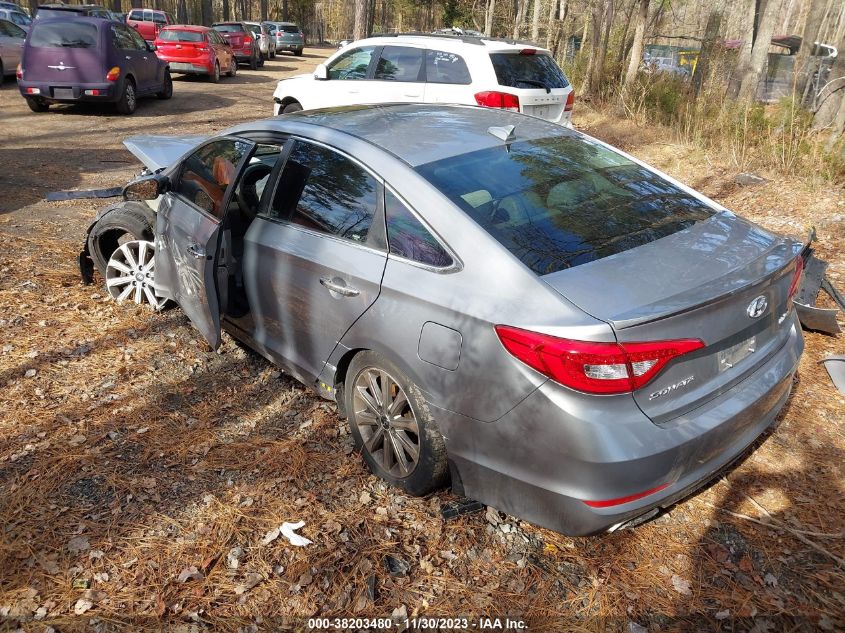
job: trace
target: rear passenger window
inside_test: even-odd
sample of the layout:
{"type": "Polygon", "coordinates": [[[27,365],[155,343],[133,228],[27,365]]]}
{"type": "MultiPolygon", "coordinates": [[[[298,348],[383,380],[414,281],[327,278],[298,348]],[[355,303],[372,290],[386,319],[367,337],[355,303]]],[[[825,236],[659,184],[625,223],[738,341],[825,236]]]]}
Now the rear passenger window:
{"type": "Polygon", "coordinates": [[[286,163],[277,187],[269,214],[271,218],[286,220],[299,226],[362,243],[366,241],[376,207],[378,186],[376,180],[365,170],[350,159],[327,148],[297,141],[286,163]]]}
{"type": "Polygon", "coordinates": [[[383,50],[377,65],[374,79],[381,80],[408,82],[418,81],[423,60],[423,49],[407,47],[387,46],[383,50]]]}
{"type": "Polygon", "coordinates": [[[430,83],[453,84],[467,85],[471,83],[471,77],[465,62],[462,57],[456,54],[442,51],[428,50],[426,53],[426,81],[430,83]]]}
{"type": "Polygon", "coordinates": [[[453,264],[453,259],[443,247],[404,204],[404,203],[388,190],[385,191],[385,207],[389,248],[391,253],[422,264],[439,268],[448,267],[453,264]]]}
{"type": "Polygon", "coordinates": [[[120,25],[112,25],[111,27],[113,44],[115,48],[122,50],[136,50],[137,46],[135,41],[132,36],[129,29],[120,25]]]}

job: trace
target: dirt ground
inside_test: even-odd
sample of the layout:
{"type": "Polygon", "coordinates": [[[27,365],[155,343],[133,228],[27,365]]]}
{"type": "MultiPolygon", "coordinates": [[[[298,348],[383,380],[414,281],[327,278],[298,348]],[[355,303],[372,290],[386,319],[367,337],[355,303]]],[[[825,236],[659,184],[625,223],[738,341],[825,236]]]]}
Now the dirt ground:
{"type": "MultiPolygon", "coordinates": [[[[31,114],[11,81],[0,89],[0,407],[0,630],[52,631],[161,629],[185,631],[306,629],[308,617],[465,617],[466,621],[432,623],[443,629],[500,630],[480,617],[511,617],[536,631],[647,630],[843,630],[845,626],[845,398],[834,389],[818,360],[831,353],[845,353],[845,338],[809,334],[795,390],[776,427],[727,475],[646,526],[597,537],[571,539],[490,510],[443,521],[439,507],[455,498],[447,491],[423,499],[407,498],[368,474],[335,407],[227,338],[219,352],[210,352],[178,308],[154,314],[145,309],[115,305],[100,285],[82,286],[74,263],[89,220],[103,201],[44,202],[47,191],[120,186],[140,168],[120,142],[133,134],[209,133],[242,121],[270,115],[275,78],[311,69],[328,51],[311,50],[302,59],[286,55],[214,86],[193,78],[176,78],[172,101],[143,101],[134,116],[122,117],[87,107],[53,107],[48,114],[31,114]],[[295,548],[273,530],[299,520],[312,544],[295,548]]],[[[801,237],[815,224],[820,255],[831,262],[830,278],[845,290],[845,191],[808,178],[770,181],[750,188],[733,183],[737,171],[723,158],[669,142],[665,134],[601,116],[576,105],[576,125],[643,158],[768,228],[801,237]]]]}

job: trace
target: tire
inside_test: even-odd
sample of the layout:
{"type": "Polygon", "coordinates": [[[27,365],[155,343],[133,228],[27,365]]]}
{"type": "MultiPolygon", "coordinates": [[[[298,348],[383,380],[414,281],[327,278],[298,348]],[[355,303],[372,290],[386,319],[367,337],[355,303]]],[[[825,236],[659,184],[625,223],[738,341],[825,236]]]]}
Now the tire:
{"type": "Polygon", "coordinates": [[[120,98],[115,104],[115,108],[118,113],[125,115],[131,115],[137,109],[137,95],[134,82],[131,78],[127,78],[124,82],[123,92],[120,98]]]}
{"type": "Polygon", "coordinates": [[[119,245],[126,242],[139,240],[154,241],[155,214],[146,204],[134,201],[124,201],[110,206],[101,216],[91,229],[87,238],[87,244],[90,256],[98,272],[104,277],[109,260],[119,245]]]}
{"type": "Polygon", "coordinates": [[[286,114],[294,112],[303,111],[302,105],[297,102],[292,102],[285,106],[282,110],[282,114],[286,114]]]}
{"type": "Polygon", "coordinates": [[[258,62],[258,67],[263,67],[265,63],[265,58],[263,54],[260,54],[258,62]]]}
{"type": "Polygon", "coordinates": [[[48,111],[50,104],[38,98],[27,97],[26,100],[28,107],[34,112],[38,113],[42,113],[48,111]]]}
{"type": "Polygon", "coordinates": [[[303,49],[301,48],[296,50],[295,49],[294,54],[297,56],[301,57],[303,54],[303,49]]]}
{"type": "Polygon", "coordinates": [[[163,100],[167,100],[171,98],[173,93],[173,87],[172,78],[169,71],[165,71],[163,87],[162,91],[156,94],[157,98],[163,100]]]}
{"type": "Polygon", "coordinates": [[[231,65],[230,70],[226,73],[230,77],[235,77],[237,73],[237,69],[238,65],[237,61],[233,56],[231,60],[231,65]]]}
{"type": "Polygon", "coordinates": [[[269,53],[269,58],[271,59],[275,59],[277,53],[276,53],[275,49],[269,53]]]}
{"type": "Polygon", "coordinates": [[[215,62],[214,70],[209,76],[209,81],[212,83],[219,83],[221,72],[220,74],[220,70],[219,63],[215,62]]]}
{"type": "Polygon", "coordinates": [[[1,59],[0,62],[0,86],[2,86],[5,80],[5,73],[3,63],[1,59]]]}
{"type": "Polygon", "coordinates": [[[402,488],[410,495],[423,496],[443,487],[448,483],[448,467],[445,443],[418,387],[394,364],[374,351],[364,351],[354,357],[348,369],[342,395],[354,441],[371,472],[388,482],[402,488]],[[381,391],[386,384],[389,401],[399,407],[391,411],[380,406],[381,391]],[[417,457],[415,462],[410,448],[415,450],[417,457]]]}
{"type": "Polygon", "coordinates": [[[257,56],[253,54],[254,55],[250,58],[249,65],[251,70],[257,70],[258,66],[258,61],[257,56]]]}

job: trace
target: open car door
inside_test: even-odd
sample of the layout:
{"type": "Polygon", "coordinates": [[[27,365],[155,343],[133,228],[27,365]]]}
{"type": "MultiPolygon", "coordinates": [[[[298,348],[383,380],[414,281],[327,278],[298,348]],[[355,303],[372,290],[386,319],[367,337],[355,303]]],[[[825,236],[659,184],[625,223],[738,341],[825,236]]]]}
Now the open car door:
{"type": "Polygon", "coordinates": [[[215,350],[221,343],[220,306],[216,284],[216,273],[221,224],[238,179],[255,144],[245,139],[232,137],[219,137],[202,145],[186,157],[170,174],[170,190],[163,196],[158,209],[156,228],[155,279],[157,293],[178,303],[194,325],[215,350]]]}

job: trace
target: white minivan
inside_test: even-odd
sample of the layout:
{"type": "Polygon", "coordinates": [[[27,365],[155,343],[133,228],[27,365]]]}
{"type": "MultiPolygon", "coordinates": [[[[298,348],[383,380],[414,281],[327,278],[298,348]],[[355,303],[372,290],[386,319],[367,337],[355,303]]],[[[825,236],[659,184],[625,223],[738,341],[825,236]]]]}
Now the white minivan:
{"type": "Polygon", "coordinates": [[[406,102],[469,104],[517,111],[570,127],[574,95],[573,88],[549,51],[531,44],[480,37],[416,34],[375,36],[354,42],[338,51],[311,73],[280,80],[274,93],[274,115],[340,105],[406,102]]]}

